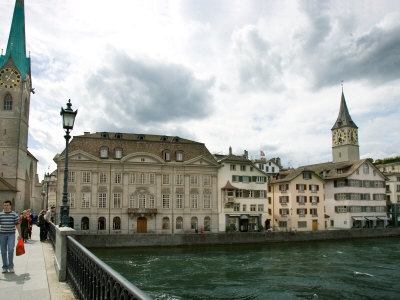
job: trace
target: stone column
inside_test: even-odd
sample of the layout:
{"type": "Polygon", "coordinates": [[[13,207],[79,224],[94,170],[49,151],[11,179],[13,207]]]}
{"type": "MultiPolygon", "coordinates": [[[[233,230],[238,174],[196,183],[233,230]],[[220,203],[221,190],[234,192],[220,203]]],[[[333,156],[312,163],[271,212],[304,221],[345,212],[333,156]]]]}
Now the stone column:
{"type": "Polygon", "coordinates": [[[55,257],[55,267],[59,281],[65,281],[66,279],[66,275],[67,253],[67,236],[72,236],[76,234],[75,230],[69,227],[61,227],[57,226],[55,226],[56,230],[56,234],[55,257]]]}

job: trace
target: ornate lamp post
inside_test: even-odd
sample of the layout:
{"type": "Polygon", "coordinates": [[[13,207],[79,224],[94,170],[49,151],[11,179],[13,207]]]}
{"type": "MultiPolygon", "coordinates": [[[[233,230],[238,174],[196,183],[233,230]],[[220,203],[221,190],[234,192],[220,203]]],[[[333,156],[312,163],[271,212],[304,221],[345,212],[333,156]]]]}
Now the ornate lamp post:
{"type": "Polygon", "coordinates": [[[60,114],[63,118],[63,127],[66,131],[66,135],[64,136],[66,141],[65,154],[64,182],[63,191],[62,204],[60,207],[60,227],[69,227],[69,214],[68,195],[67,188],[68,182],[67,184],[68,176],[68,149],[69,141],[71,137],[69,134],[72,130],[74,125],[75,118],[78,111],[79,110],[73,111],[71,108],[72,105],[70,100],[68,100],[67,107],[66,109],[61,108],[60,114]]]}

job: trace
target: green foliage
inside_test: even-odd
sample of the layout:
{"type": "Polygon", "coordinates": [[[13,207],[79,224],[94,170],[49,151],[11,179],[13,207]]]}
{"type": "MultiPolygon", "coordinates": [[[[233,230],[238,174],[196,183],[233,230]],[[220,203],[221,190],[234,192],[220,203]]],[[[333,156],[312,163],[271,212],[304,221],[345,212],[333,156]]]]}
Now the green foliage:
{"type": "Polygon", "coordinates": [[[389,163],[400,162],[400,156],[396,156],[396,157],[380,159],[375,160],[374,163],[375,165],[380,164],[385,164],[389,163]]]}

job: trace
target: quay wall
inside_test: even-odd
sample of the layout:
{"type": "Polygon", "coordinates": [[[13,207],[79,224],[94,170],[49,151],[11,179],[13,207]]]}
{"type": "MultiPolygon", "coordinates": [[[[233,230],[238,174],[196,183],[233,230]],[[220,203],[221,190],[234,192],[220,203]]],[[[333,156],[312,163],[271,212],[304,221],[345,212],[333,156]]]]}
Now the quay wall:
{"type": "Polygon", "coordinates": [[[202,245],[219,245],[240,244],[263,243],[309,241],[335,240],[350,239],[388,237],[400,237],[400,228],[387,228],[383,229],[363,229],[313,231],[292,233],[288,232],[250,232],[246,233],[240,232],[216,233],[212,233],[169,234],[158,234],[104,235],[94,235],[76,233],[75,238],[87,248],[106,247],[137,247],[160,246],[179,246],[202,245]]]}

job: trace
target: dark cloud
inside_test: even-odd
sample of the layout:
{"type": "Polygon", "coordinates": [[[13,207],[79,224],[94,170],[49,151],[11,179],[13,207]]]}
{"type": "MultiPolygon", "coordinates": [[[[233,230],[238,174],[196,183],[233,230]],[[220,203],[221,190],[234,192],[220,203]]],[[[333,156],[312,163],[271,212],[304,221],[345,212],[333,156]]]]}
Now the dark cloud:
{"type": "Polygon", "coordinates": [[[237,62],[239,77],[242,87],[246,90],[267,90],[271,89],[275,90],[282,89],[283,85],[281,78],[282,71],[281,64],[281,58],[280,54],[275,52],[269,41],[262,36],[257,27],[253,26],[247,26],[234,33],[233,37],[235,58],[237,62]]]}
{"type": "Polygon", "coordinates": [[[87,81],[87,87],[92,104],[101,103],[104,117],[101,121],[103,127],[111,128],[116,127],[116,129],[128,126],[140,126],[142,130],[157,128],[160,124],[206,118],[213,111],[210,90],[214,84],[213,80],[202,80],[196,79],[191,71],[182,66],[155,61],[134,59],[123,53],[114,53],[108,64],[95,72],[87,81]]]}
{"type": "Polygon", "coordinates": [[[303,10],[309,21],[307,33],[298,35],[301,44],[301,54],[297,59],[303,74],[308,74],[313,85],[316,89],[339,84],[341,80],[350,81],[364,80],[369,82],[382,83],[398,79],[400,75],[400,18],[390,18],[385,22],[375,25],[361,34],[352,33],[351,15],[337,17],[332,14],[330,2],[314,2],[308,1],[303,3],[303,10]]]}

